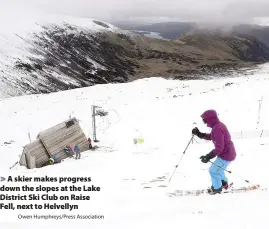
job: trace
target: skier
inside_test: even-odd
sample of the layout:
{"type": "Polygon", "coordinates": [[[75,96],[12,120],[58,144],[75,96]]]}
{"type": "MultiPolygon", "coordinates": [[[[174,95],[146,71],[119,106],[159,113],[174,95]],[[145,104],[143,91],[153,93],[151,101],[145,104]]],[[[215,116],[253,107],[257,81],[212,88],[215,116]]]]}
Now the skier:
{"type": "Polygon", "coordinates": [[[49,160],[50,164],[56,164],[61,162],[59,159],[58,161],[55,155],[51,155],[50,159],[49,160]]]}
{"type": "Polygon", "coordinates": [[[89,136],[88,141],[89,149],[92,149],[93,148],[92,143],[92,141],[90,137],[89,136]]]}
{"type": "Polygon", "coordinates": [[[55,155],[51,155],[51,156],[48,161],[44,162],[46,163],[43,163],[41,167],[42,167],[55,164],[60,163],[60,161],[56,159],[56,156],[55,155]]]}
{"type": "Polygon", "coordinates": [[[192,130],[192,134],[202,139],[208,140],[212,140],[215,148],[211,152],[204,156],[199,157],[203,163],[207,163],[213,158],[217,157],[213,164],[210,167],[209,172],[211,177],[212,185],[207,191],[211,194],[221,193],[222,189],[228,189],[228,180],[225,175],[224,171],[228,166],[236,157],[236,153],[234,145],[232,141],[231,142],[231,137],[226,125],[221,122],[220,121],[215,110],[207,110],[200,116],[205,124],[212,129],[210,134],[201,133],[197,127],[192,130]],[[221,166],[219,167],[215,165],[221,166]]]}
{"type": "Polygon", "coordinates": [[[65,153],[67,154],[69,158],[73,158],[74,153],[71,146],[66,146],[64,149],[65,153]]]}
{"type": "Polygon", "coordinates": [[[76,158],[74,159],[80,159],[81,158],[81,154],[80,149],[76,144],[73,148],[73,152],[76,154],[76,158]]]}

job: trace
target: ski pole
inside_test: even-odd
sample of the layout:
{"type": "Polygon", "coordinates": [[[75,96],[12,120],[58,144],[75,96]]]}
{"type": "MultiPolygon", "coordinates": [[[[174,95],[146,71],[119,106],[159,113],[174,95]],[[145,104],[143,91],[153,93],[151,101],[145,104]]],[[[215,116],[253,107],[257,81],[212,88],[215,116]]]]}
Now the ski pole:
{"type": "MultiPolygon", "coordinates": [[[[209,162],[218,167],[231,174],[232,174],[232,171],[227,170],[221,166],[220,166],[215,163],[211,161],[209,161],[209,162]]],[[[252,184],[247,180],[246,180],[240,176],[238,175],[234,175],[241,179],[245,181],[247,183],[252,184]]]]}
{"type": "Polygon", "coordinates": [[[192,141],[194,137],[194,136],[193,134],[189,142],[182,155],[177,165],[176,165],[172,175],[171,178],[170,177],[168,184],[170,182],[175,172],[183,157],[184,156],[187,149],[192,141]]]}

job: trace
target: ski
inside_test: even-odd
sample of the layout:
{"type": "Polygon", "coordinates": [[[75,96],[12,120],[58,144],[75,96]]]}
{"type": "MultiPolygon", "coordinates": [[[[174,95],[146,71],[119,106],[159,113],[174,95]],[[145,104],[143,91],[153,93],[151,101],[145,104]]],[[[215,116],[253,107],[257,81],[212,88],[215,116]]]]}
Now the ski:
{"type": "Polygon", "coordinates": [[[238,188],[233,188],[229,190],[224,191],[220,194],[225,193],[239,193],[255,190],[260,189],[260,185],[251,185],[253,186],[249,186],[238,188]]]}
{"type": "Polygon", "coordinates": [[[202,194],[208,194],[207,188],[205,189],[189,190],[176,190],[173,192],[168,194],[168,196],[172,197],[175,196],[198,196],[202,194]]]}
{"type": "MultiPolygon", "coordinates": [[[[182,196],[197,196],[205,194],[207,195],[213,195],[208,193],[207,189],[201,189],[199,190],[176,190],[173,192],[168,194],[169,197],[182,196]]],[[[229,183],[229,187],[227,190],[223,190],[221,193],[217,193],[220,194],[236,193],[240,193],[249,191],[256,190],[260,188],[260,185],[256,185],[243,187],[237,188],[229,188],[232,186],[232,182],[230,185],[229,183]]],[[[215,195],[218,195],[216,194],[212,194],[215,195]]]]}

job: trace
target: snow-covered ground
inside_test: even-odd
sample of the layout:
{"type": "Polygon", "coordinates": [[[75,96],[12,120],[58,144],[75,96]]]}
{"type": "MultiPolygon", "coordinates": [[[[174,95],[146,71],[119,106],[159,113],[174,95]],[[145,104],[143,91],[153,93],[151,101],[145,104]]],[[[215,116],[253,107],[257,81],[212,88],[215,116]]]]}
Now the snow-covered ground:
{"type": "MultiPolygon", "coordinates": [[[[248,185],[240,177],[247,179],[253,184],[259,184],[264,189],[268,187],[269,135],[269,65],[265,64],[255,75],[205,81],[175,81],[158,78],[145,79],[125,84],[98,85],[93,87],[42,95],[35,95],[11,98],[0,101],[1,132],[0,137],[0,176],[22,176],[91,177],[92,181],[86,185],[101,186],[101,192],[90,192],[91,201],[77,201],[80,210],[0,210],[1,228],[94,228],[178,228],[197,228],[201,229],[216,228],[221,229],[234,228],[254,229],[252,228],[269,229],[269,196],[268,192],[260,190],[237,194],[228,194],[212,196],[207,195],[169,198],[167,194],[176,190],[207,188],[210,184],[208,170],[209,164],[200,163],[199,157],[211,151],[213,144],[199,139],[190,145],[170,183],[168,181],[184,150],[191,137],[191,129],[197,125],[201,131],[210,131],[202,122],[200,118],[201,113],[208,109],[216,109],[220,118],[228,127],[233,137],[237,152],[237,159],[228,167],[233,173],[228,175],[229,179],[234,182],[234,188],[248,185]],[[92,135],[90,110],[93,104],[101,106],[110,113],[107,117],[98,119],[97,137],[100,141],[98,150],[83,152],[81,160],[66,160],[62,163],[40,169],[28,170],[19,166],[9,169],[19,158],[24,145],[29,143],[28,132],[33,141],[39,132],[67,119],[70,115],[78,118],[86,136],[92,135]],[[80,213],[86,215],[97,214],[106,216],[103,220],[43,220],[18,220],[18,214],[31,215],[37,214],[42,215],[46,214],[59,215],[63,214],[76,215],[80,213]],[[133,138],[144,137],[144,144],[134,145],[133,138]],[[158,187],[164,185],[168,187],[158,187]]],[[[43,187],[58,186],[54,183],[42,183],[43,187]]],[[[1,185],[6,185],[11,183],[2,182],[1,185]]],[[[76,184],[81,187],[84,182],[76,184]]],[[[34,187],[40,184],[32,183],[34,187]]],[[[54,193],[59,196],[59,192],[54,193]]]]}
{"type": "Polygon", "coordinates": [[[13,96],[23,95],[32,93],[31,88],[37,90],[43,88],[41,85],[50,85],[48,78],[52,80],[55,79],[65,84],[67,82],[71,85],[80,86],[79,82],[69,75],[57,70],[55,66],[61,66],[76,71],[74,67],[68,66],[72,61],[72,57],[76,54],[84,58],[93,65],[91,72],[92,73],[99,69],[106,69],[105,64],[100,58],[98,64],[90,52],[83,53],[75,43],[74,46],[75,54],[65,47],[64,48],[68,55],[64,57],[62,52],[59,58],[60,62],[56,64],[56,60],[53,61],[55,65],[52,70],[45,60],[51,55],[55,56],[59,55],[50,49],[52,47],[59,52],[61,45],[54,41],[55,36],[64,40],[69,36],[72,36],[69,39],[70,44],[79,38],[85,36],[91,41],[90,35],[94,36],[98,33],[105,33],[124,34],[131,37],[136,35],[128,31],[122,30],[108,23],[87,18],[75,17],[70,16],[37,12],[6,11],[6,13],[1,12],[0,17],[0,98],[7,98],[13,96]],[[44,71],[38,72],[36,60],[44,71]]]}

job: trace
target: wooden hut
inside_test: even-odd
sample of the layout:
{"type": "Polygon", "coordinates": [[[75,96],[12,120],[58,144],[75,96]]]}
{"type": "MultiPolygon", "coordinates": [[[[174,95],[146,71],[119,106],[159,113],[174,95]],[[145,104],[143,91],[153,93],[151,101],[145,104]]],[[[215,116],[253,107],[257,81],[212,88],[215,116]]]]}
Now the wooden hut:
{"type": "Polygon", "coordinates": [[[65,146],[72,146],[76,145],[80,148],[80,152],[87,151],[89,147],[87,139],[78,122],[74,117],[39,133],[36,140],[25,146],[22,154],[20,160],[20,165],[24,166],[30,169],[35,168],[39,168],[45,166],[53,154],[58,162],[68,157],[68,156],[64,150],[65,146]]]}

